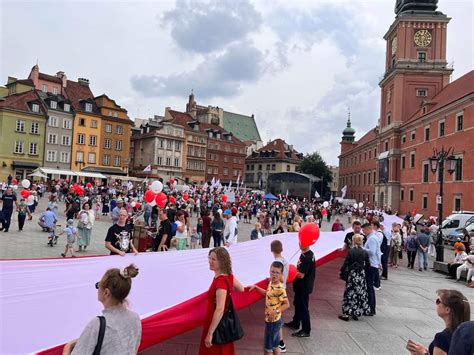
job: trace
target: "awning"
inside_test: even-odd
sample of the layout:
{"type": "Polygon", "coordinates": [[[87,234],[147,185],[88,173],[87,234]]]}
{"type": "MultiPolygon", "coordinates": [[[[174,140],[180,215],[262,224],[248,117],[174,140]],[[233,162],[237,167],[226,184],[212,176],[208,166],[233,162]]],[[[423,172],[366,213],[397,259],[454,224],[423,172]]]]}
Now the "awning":
{"type": "Polygon", "coordinates": [[[28,175],[28,176],[37,177],[45,178],[46,180],[47,176],[47,175],[44,174],[39,171],[35,171],[35,172],[28,175]]]}
{"type": "Polygon", "coordinates": [[[389,152],[390,151],[386,151],[381,153],[380,154],[378,158],[378,160],[384,159],[388,158],[389,152]]]}
{"type": "Polygon", "coordinates": [[[127,174],[125,171],[120,168],[116,167],[112,167],[94,166],[89,166],[81,170],[84,172],[90,172],[101,173],[107,175],[119,175],[126,176],[127,174]]]}
{"type": "Polygon", "coordinates": [[[112,175],[106,174],[109,179],[120,180],[129,181],[133,181],[140,182],[144,180],[143,178],[132,177],[130,176],[112,175]]]}
{"type": "Polygon", "coordinates": [[[99,173],[95,173],[79,171],[75,173],[77,174],[76,175],[80,177],[87,177],[99,179],[107,179],[107,177],[99,173]]]}
{"type": "Polygon", "coordinates": [[[67,170],[65,170],[57,169],[41,167],[41,168],[36,169],[35,172],[38,171],[42,172],[44,174],[61,175],[74,176],[77,174],[71,171],[67,170]]]}
{"type": "Polygon", "coordinates": [[[39,167],[39,164],[34,162],[20,161],[13,161],[12,166],[16,167],[25,168],[35,168],[39,167]]]}

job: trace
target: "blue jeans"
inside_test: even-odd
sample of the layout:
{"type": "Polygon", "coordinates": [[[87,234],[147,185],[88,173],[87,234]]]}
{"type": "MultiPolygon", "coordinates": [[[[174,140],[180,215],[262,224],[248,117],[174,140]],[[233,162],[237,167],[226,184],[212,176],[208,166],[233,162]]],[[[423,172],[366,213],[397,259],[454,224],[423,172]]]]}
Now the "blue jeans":
{"type": "Polygon", "coordinates": [[[427,252],[423,252],[423,251],[419,249],[417,250],[418,264],[420,269],[423,268],[427,269],[428,263],[427,256],[427,252]]]}
{"type": "Polygon", "coordinates": [[[273,353],[273,349],[274,349],[278,348],[280,340],[280,330],[282,326],[282,319],[280,318],[279,320],[271,323],[265,322],[264,343],[264,351],[269,353],[273,353]]]}

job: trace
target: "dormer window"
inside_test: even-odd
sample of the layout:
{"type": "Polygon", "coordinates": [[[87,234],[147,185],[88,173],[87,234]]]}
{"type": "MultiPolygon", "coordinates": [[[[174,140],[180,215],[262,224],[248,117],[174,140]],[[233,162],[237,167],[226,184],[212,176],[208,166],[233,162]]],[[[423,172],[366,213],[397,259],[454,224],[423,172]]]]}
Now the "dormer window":
{"type": "Polygon", "coordinates": [[[58,94],[58,90],[57,87],[53,87],[53,94],[56,95],[58,94]]]}
{"type": "Polygon", "coordinates": [[[227,140],[232,141],[232,135],[228,134],[230,135],[227,135],[227,140]]]}
{"type": "Polygon", "coordinates": [[[213,132],[212,131],[208,131],[208,136],[209,138],[213,138],[213,132]]]}
{"type": "Polygon", "coordinates": [[[88,112],[92,112],[92,104],[90,103],[85,103],[85,111],[88,112]]]}
{"type": "Polygon", "coordinates": [[[38,113],[39,111],[39,105],[37,104],[32,104],[32,111],[38,113]]]}
{"type": "Polygon", "coordinates": [[[216,138],[219,139],[221,138],[221,136],[220,132],[217,132],[216,134],[216,138]]]}
{"type": "Polygon", "coordinates": [[[198,124],[194,124],[193,126],[193,130],[195,131],[199,131],[199,125],[198,124]]]}
{"type": "Polygon", "coordinates": [[[51,101],[50,103],[50,107],[53,109],[57,109],[57,102],[55,101],[51,101]]]}
{"type": "Polygon", "coordinates": [[[64,111],[69,112],[70,110],[70,104],[64,104],[64,111]]]}

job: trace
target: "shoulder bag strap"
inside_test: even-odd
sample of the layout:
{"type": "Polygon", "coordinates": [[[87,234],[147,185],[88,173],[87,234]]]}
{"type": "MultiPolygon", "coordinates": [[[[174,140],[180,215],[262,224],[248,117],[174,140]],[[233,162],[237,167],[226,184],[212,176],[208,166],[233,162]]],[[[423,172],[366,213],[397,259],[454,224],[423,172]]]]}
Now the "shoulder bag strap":
{"type": "Polygon", "coordinates": [[[93,355],[100,355],[100,353],[104,337],[106,325],[106,321],[104,316],[98,316],[98,317],[100,321],[100,326],[99,331],[97,344],[94,350],[93,355]]]}

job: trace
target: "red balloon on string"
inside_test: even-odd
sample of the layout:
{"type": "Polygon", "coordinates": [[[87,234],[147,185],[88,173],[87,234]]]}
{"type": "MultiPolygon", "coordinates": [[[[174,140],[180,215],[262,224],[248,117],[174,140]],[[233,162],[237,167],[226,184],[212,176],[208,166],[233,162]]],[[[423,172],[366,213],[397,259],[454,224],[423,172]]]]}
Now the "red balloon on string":
{"type": "Polygon", "coordinates": [[[169,201],[171,204],[175,204],[176,202],[176,198],[174,196],[170,196],[169,201]]]}
{"type": "Polygon", "coordinates": [[[141,205],[138,201],[135,206],[137,208],[135,209],[140,209],[141,207],[141,205]]]}
{"type": "Polygon", "coordinates": [[[17,185],[18,184],[18,180],[14,178],[13,180],[12,178],[12,181],[13,185],[17,185]]]}
{"type": "Polygon", "coordinates": [[[22,190],[20,193],[23,198],[26,199],[29,197],[30,193],[28,190],[22,190]]]}
{"type": "Polygon", "coordinates": [[[321,215],[324,216],[328,215],[327,214],[327,210],[325,209],[324,209],[321,211],[321,215]]]}
{"type": "Polygon", "coordinates": [[[287,283],[289,283],[293,282],[296,277],[297,271],[297,269],[295,265],[291,264],[289,264],[289,267],[287,279],[287,283]]]}
{"type": "Polygon", "coordinates": [[[184,201],[187,201],[189,199],[189,195],[186,193],[184,193],[182,197],[184,201]]]}
{"type": "Polygon", "coordinates": [[[167,200],[167,195],[162,192],[160,192],[156,194],[155,201],[156,202],[158,206],[163,207],[160,205],[164,204],[163,205],[166,204],[167,200]],[[163,202],[164,200],[164,203],[163,202]]]}
{"type": "Polygon", "coordinates": [[[227,202],[228,197],[226,196],[228,195],[222,195],[221,198],[222,202],[225,202],[223,203],[227,202]]]}
{"type": "Polygon", "coordinates": [[[86,184],[87,188],[91,188],[92,186],[92,184],[90,182],[86,184]]]}
{"type": "Polygon", "coordinates": [[[175,181],[173,178],[169,178],[171,179],[169,181],[171,185],[173,185],[175,181]]]}
{"type": "Polygon", "coordinates": [[[308,247],[316,243],[319,238],[320,234],[319,226],[313,223],[308,223],[304,225],[303,225],[298,234],[299,241],[301,246],[304,247],[308,247]]]}
{"type": "Polygon", "coordinates": [[[147,203],[151,203],[155,198],[155,194],[152,190],[148,190],[147,192],[146,190],[144,197],[145,195],[145,200],[147,203]]]}
{"type": "Polygon", "coordinates": [[[412,216],[415,216],[417,214],[417,210],[415,207],[412,211],[412,216]]]}

